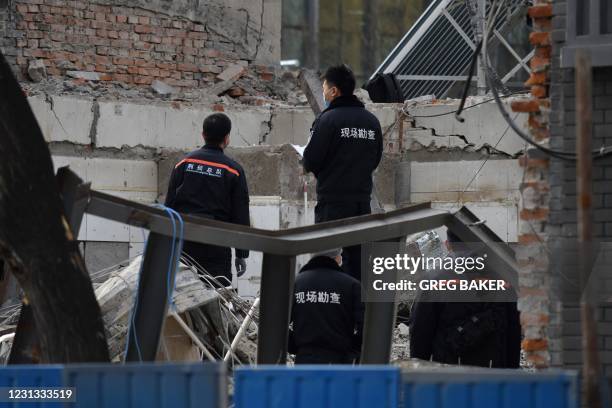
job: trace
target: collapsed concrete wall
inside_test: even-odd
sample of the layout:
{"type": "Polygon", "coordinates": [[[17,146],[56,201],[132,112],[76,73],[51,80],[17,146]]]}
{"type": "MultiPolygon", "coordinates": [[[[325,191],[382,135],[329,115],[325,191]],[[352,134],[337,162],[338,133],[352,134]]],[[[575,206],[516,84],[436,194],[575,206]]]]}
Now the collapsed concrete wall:
{"type": "MultiPolygon", "coordinates": [[[[232,147],[226,152],[244,165],[250,187],[252,224],[260,228],[277,229],[313,224],[316,180],[303,174],[296,151],[287,143],[306,144],[313,113],[306,107],[280,105],[248,106],[237,104],[188,104],[157,100],[149,102],[41,94],[28,97],[29,101],[52,151],[56,165],[69,165],[97,189],[150,204],[162,201],[167,188],[167,180],[174,165],[184,153],[201,146],[201,124],[204,117],[217,110],[224,110],[233,120],[232,147]],[[307,198],[304,204],[304,182],[307,187],[307,198]]],[[[457,109],[457,100],[444,103],[419,104],[402,111],[402,105],[371,104],[367,106],[379,117],[385,136],[386,154],[375,176],[379,197],[387,210],[418,202],[432,201],[434,206],[451,210],[467,205],[506,241],[516,243],[518,234],[519,187],[523,176],[517,157],[524,148],[522,142],[508,130],[493,104],[487,103],[468,109],[464,114],[466,121],[461,125],[450,115],[437,116],[457,109]]],[[[146,234],[140,230],[87,216],[79,235],[90,270],[96,271],[142,251],[146,234]]],[[[253,296],[257,293],[262,254],[253,254],[249,261],[249,272],[236,283],[241,293],[253,296]]]]}
{"type": "Polygon", "coordinates": [[[55,0],[21,0],[0,3],[0,46],[21,79],[25,78],[29,62],[37,58],[43,62],[49,75],[58,76],[72,70],[96,72],[101,79],[133,84],[149,84],[158,78],[172,85],[183,87],[200,87],[209,84],[230,63],[273,65],[280,61],[280,24],[281,0],[222,1],[218,0],[204,2],[192,0],[167,1],[117,0],[75,1],[55,0]]]}

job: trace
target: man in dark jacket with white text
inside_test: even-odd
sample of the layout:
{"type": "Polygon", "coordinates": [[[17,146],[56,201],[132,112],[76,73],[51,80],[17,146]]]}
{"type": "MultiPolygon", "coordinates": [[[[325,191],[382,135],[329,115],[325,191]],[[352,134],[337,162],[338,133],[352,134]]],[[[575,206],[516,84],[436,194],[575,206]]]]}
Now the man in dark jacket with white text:
{"type": "MultiPolygon", "coordinates": [[[[365,109],[364,105],[353,94],[355,86],[355,79],[351,69],[344,65],[329,68],[323,76],[323,93],[327,106],[316,119],[311,128],[311,137],[304,153],[304,167],[307,172],[312,172],[317,180],[317,205],[315,209],[315,223],[319,223],[371,213],[370,202],[373,184],[372,175],[381,160],[383,147],[381,126],[377,118],[365,109]]],[[[356,279],[361,281],[360,246],[344,248],[342,256],[343,269],[356,279]]]]}
{"type": "MultiPolygon", "coordinates": [[[[166,198],[165,205],[179,212],[220,221],[250,226],[249,207],[249,196],[245,172],[239,164],[224,154],[223,149],[229,145],[229,136],[231,129],[231,120],[223,113],[215,113],[206,118],[203,125],[203,134],[205,145],[201,148],[190,153],[177,164],[172,173],[166,198]]],[[[207,270],[209,274],[217,278],[222,286],[230,286],[232,281],[231,266],[231,248],[200,244],[193,242],[185,242],[182,250],[207,270]]],[[[246,271],[246,260],[250,252],[245,250],[235,249],[235,265],[239,277],[246,271]]]]}
{"type": "Polygon", "coordinates": [[[291,314],[292,328],[289,333],[288,353],[296,354],[295,364],[350,364],[357,361],[360,353],[363,323],[363,305],[361,301],[361,288],[359,282],[344,272],[339,265],[340,259],[340,249],[316,255],[302,268],[295,281],[293,302],[291,314]]]}

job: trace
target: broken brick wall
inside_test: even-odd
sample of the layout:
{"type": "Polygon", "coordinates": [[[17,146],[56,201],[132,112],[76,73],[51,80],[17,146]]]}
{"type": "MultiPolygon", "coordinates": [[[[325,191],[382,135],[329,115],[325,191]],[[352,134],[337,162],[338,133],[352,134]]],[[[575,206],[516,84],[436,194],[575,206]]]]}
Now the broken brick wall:
{"type": "MultiPolygon", "coordinates": [[[[536,367],[548,367],[551,363],[551,354],[557,352],[559,347],[552,339],[551,333],[554,329],[551,312],[553,305],[549,296],[551,283],[548,271],[547,232],[546,228],[549,212],[550,190],[548,157],[541,154],[535,149],[528,147],[519,161],[523,171],[521,187],[521,208],[519,218],[519,245],[516,252],[520,271],[520,293],[519,306],[523,336],[522,348],[528,363],[536,367]]],[[[552,3],[546,0],[538,0],[528,11],[533,23],[533,31],[530,35],[530,41],[535,49],[535,54],[530,63],[532,72],[526,84],[531,90],[530,100],[514,102],[512,107],[515,112],[529,113],[529,130],[533,139],[541,145],[548,145],[550,136],[549,130],[550,108],[549,88],[550,82],[550,63],[552,52],[550,38],[552,11],[552,3]]]]}
{"type": "MultiPolygon", "coordinates": [[[[553,366],[579,369],[581,362],[581,333],[578,304],[561,303],[557,295],[561,271],[552,262],[550,250],[565,240],[575,240],[577,235],[576,188],[576,170],[574,164],[552,159],[535,149],[529,149],[520,161],[525,171],[521,187],[522,197],[518,259],[521,269],[521,300],[519,304],[524,334],[523,348],[529,361],[537,366],[553,366]]],[[[575,151],[576,126],[574,69],[561,68],[560,59],[566,36],[566,1],[537,0],[529,12],[534,30],[529,37],[535,48],[535,55],[531,62],[532,73],[527,85],[531,87],[531,101],[513,104],[514,111],[528,112],[530,132],[533,139],[543,145],[559,151],[575,151]]],[[[593,148],[612,144],[612,69],[608,67],[594,67],[593,72],[593,148]]],[[[593,165],[593,183],[594,233],[596,237],[609,240],[612,236],[612,164],[607,160],[593,165]]],[[[600,307],[597,311],[600,355],[606,374],[612,375],[612,308],[600,307]]]]}
{"type": "Polygon", "coordinates": [[[217,0],[204,2],[189,0],[170,1],[118,0],[77,1],[55,0],[0,0],[0,34],[5,31],[0,46],[20,77],[24,80],[29,60],[43,59],[49,75],[59,76],[70,70],[95,71],[104,79],[145,86],[157,78],[178,87],[201,87],[213,82],[216,75],[231,63],[268,65],[277,64],[280,58],[280,0],[259,0],[246,2],[217,0]]]}

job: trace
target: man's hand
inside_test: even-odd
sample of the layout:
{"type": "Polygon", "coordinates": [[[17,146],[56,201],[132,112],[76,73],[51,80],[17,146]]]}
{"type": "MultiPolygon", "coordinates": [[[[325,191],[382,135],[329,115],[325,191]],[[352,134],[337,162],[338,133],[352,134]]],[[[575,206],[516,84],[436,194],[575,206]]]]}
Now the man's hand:
{"type": "Polygon", "coordinates": [[[240,258],[236,257],[235,260],[235,265],[237,273],[237,277],[241,277],[246,271],[246,261],[244,258],[240,258]]]}

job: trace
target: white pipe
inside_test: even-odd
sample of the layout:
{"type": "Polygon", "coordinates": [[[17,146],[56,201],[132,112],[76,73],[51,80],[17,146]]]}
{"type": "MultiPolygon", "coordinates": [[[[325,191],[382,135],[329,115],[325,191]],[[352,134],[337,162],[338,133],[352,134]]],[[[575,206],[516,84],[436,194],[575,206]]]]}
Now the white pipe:
{"type": "Polygon", "coordinates": [[[170,314],[177,322],[191,339],[202,351],[210,361],[215,361],[215,358],[197,336],[191,329],[176,312],[171,312],[170,314]]]}
{"type": "Polygon", "coordinates": [[[246,316],[235,337],[231,344],[230,348],[227,352],[224,358],[225,362],[229,361],[230,356],[234,351],[240,340],[246,331],[252,319],[253,314],[258,306],[261,298],[257,297],[254,302],[246,316]]]}

